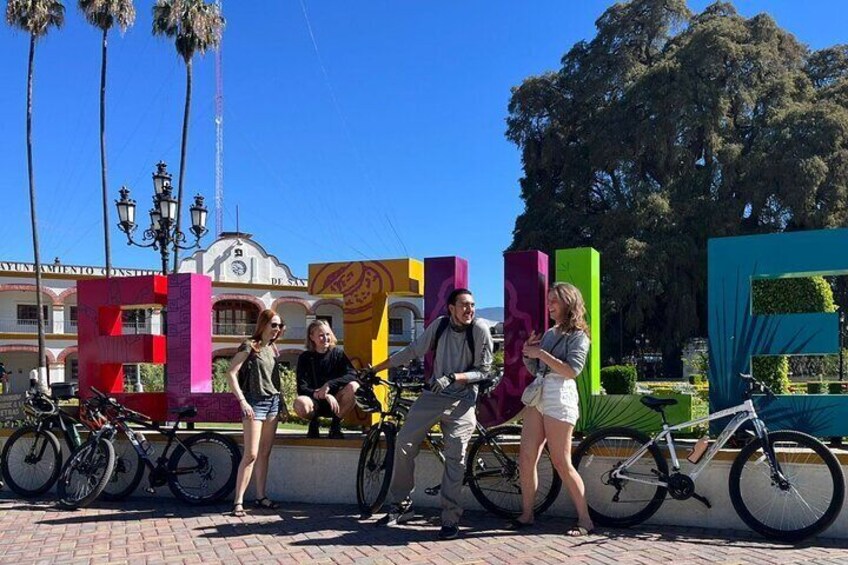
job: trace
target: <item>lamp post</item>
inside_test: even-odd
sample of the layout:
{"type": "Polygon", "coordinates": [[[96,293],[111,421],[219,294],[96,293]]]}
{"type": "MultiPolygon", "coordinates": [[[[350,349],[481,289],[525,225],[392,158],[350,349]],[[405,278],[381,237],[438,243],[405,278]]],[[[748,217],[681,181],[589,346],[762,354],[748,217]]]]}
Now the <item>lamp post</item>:
{"type": "Polygon", "coordinates": [[[192,224],[190,231],[195,237],[194,245],[184,245],[186,238],[184,233],[176,229],[178,201],[173,195],[171,181],[172,177],[167,171],[167,165],[160,161],[157,165],[157,171],[152,175],[154,188],[153,207],[149,210],[150,226],[144,231],[141,242],[133,240],[132,233],[137,229],[136,216],[136,202],[130,196],[130,190],[125,186],[120,189],[120,200],[115,201],[119,219],[119,227],[127,236],[129,245],[152,248],[160,252],[162,264],[162,274],[166,275],[168,271],[168,259],[171,251],[177,249],[188,250],[200,247],[200,238],[208,231],[205,226],[209,210],[204,206],[204,197],[199,194],[194,197],[194,204],[190,208],[192,224]]]}
{"type": "MultiPolygon", "coordinates": [[[[188,250],[200,247],[200,238],[207,233],[206,223],[208,211],[204,204],[204,197],[199,194],[194,197],[194,203],[190,208],[192,225],[190,229],[195,238],[194,245],[184,245],[186,238],[185,234],[177,229],[177,219],[178,201],[173,195],[171,182],[172,176],[167,171],[167,165],[161,161],[156,165],[156,172],[152,175],[154,191],[153,198],[153,206],[149,211],[150,225],[143,233],[141,242],[134,240],[132,234],[137,229],[136,214],[136,202],[130,196],[130,190],[125,185],[119,190],[120,200],[115,200],[119,221],[118,227],[127,235],[128,245],[153,248],[161,254],[162,275],[168,275],[168,262],[171,251],[179,249],[188,250]]],[[[138,373],[135,388],[138,393],[143,391],[140,375],[138,373]]],[[[167,366],[163,370],[167,375],[167,366]]]]}
{"type": "Polygon", "coordinates": [[[845,315],[843,311],[840,311],[838,320],[839,322],[839,380],[841,383],[844,379],[844,361],[843,344],[845,329],[845,315]]]}

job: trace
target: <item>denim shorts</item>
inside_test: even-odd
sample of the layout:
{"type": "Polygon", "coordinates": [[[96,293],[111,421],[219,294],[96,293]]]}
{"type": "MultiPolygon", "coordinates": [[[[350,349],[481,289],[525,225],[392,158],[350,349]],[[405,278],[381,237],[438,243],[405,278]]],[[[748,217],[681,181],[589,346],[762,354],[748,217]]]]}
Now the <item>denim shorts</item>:
{"type": "Polygon", "coordinates": [[[277,416],[280,410],[280,395],[273,395],[271,396],[255,398],[250,398],[247,400],[254,412],[254,420],[261,421],[272,419],[277,416]]]}

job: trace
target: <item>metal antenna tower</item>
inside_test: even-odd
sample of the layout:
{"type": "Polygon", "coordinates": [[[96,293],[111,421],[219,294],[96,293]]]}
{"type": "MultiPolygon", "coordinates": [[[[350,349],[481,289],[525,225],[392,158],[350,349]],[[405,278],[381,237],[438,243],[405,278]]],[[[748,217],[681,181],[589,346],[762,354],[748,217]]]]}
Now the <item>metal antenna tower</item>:
{"type": "MultiPolygon", "coordinates": [[[[216,112],[215,116],[216,136],[215,171],[215,221],[216,237],[220,237],[223,230],[223,194],[224,188],[223,169],[224,165],[223,160],[224,143],[223,136],[223,75],[222,56],[223,38],[216,51],[215,60],[216,87],[215,104],[216,112]]],[[[219,10],[223,12],[222,0],[216,0],[219,10]]]]}

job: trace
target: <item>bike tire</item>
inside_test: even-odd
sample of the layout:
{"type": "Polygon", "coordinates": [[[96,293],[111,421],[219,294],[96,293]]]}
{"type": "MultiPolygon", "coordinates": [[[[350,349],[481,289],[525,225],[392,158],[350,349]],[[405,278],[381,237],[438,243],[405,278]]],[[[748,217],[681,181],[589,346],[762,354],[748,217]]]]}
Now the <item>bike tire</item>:
{"type": "MultiPolygon", "coordinates": [[[[522,499],[518,458],[520,446],[521,427],[513,425],[495,427],[477,438],[469,449],[466,464],[466,480],[474,496],[483,507],[496,515],[508,518],[514,518],[520,515],[522,510],[522,499]]],[[[534,506],[534,514],[541,514],[551,506],[559,494],[562,484],[550,458],[549,451],[546,445],[537,466],[539,479],[534,506]]]]}
{"type": "Polygon", "coordinates": [[[783,488],[772,477],[771,466],[764,452],[761,439],[755,439],[742,449],[731,467],[729,478],[730,497],[737,514],[751,529],[770,539],[791,542],[797,542],[822,532],[836,519],[842,507],[845,492],[844,477],[838,460],[826,446],[814,437],[795,431],[778,431],[767,434],[781,470],[790,483],[783,488]]]}
{"type": "Polygon", "coordinates": [[[238,446],[230,437],[214,432],[204,432],[190,437],[177,446],[168,461],[168,485],[173,494],[182,501],[192,505],[202,505],[215,503],[230,494],[234,490],[241,454],[238,446]]]}
{"type": "Polygon", "coordinates": [[[114,470],[101,495],[104,500],[111,501],[123,500],[132,494],[141,482],[143,476],[145,465],[132,443],[125,437],[118,437],[113,444],[115,451],[115,461],[114,470]]]}
{"type": "Polygon", "coordinates": [[[74,509],[87,506],[97,499],[114,471],[115,457],[114,447],[111,442],[103,438],[96,438],[86,442],[72,453],[59,478],[57,485],[58,501],[60,506],[70,509],[74,509]]]}
{"type": "Polygon", "coordinates": [[[384,423],[372,427],[364,439],[357,468],[356,484],[357,502],[361,513],[365,516],[369,516],[379,511],[387,497],[392,476],[397,429],[393,423],[384,423]]]}
{"type": "Polygon", "coordinates": [[[53,433],[29,425],[20,428],[13,433],[6,442],[0,455],[0,471],[6,483],[17,494],[25,498],[32,498],[45,493],[55,484],[62,470],[63,455],[59,441],[53,433]]]}
{"type": "MultiPolygon", "coordinates": [[[[611,480],[610,473],[652,440],[644,433],[630,428],[616,427],[596,431],[587,436],[579,445],[573,456],[573,463],[584,482],[587,502],[592,520],[599,525],[615,527],[627,527],[638,524],[648,519],[660,508],[666,497],[667,487],[625,480],[611,480]]],[[[655,444],[650,446],[642,457],[629,467],[629,474],[634,477],[655,480],[668,477],[668,464],[655,444]]]]}

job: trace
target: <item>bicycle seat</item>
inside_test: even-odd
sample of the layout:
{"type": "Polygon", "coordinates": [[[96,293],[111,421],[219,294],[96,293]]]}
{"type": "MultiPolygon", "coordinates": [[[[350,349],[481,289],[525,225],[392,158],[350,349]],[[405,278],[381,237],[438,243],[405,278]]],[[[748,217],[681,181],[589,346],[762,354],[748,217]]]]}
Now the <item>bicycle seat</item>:
{"type": "Polygon", "coordinates": [[[664,406],[670,406],[678,404],[678,400],[673,398],[658,398],[649,396],[645,396],[640,399],[641,403],[650,409],[655,411],[660,412],[664,406]]]}
{"type": "Polygon", "coordinates": [[[191,406],[186,408],[175,409],[171,410],[171,413],[175,413],[181,418],[192,418],[198,415],[197,407],[191,406]]]}

